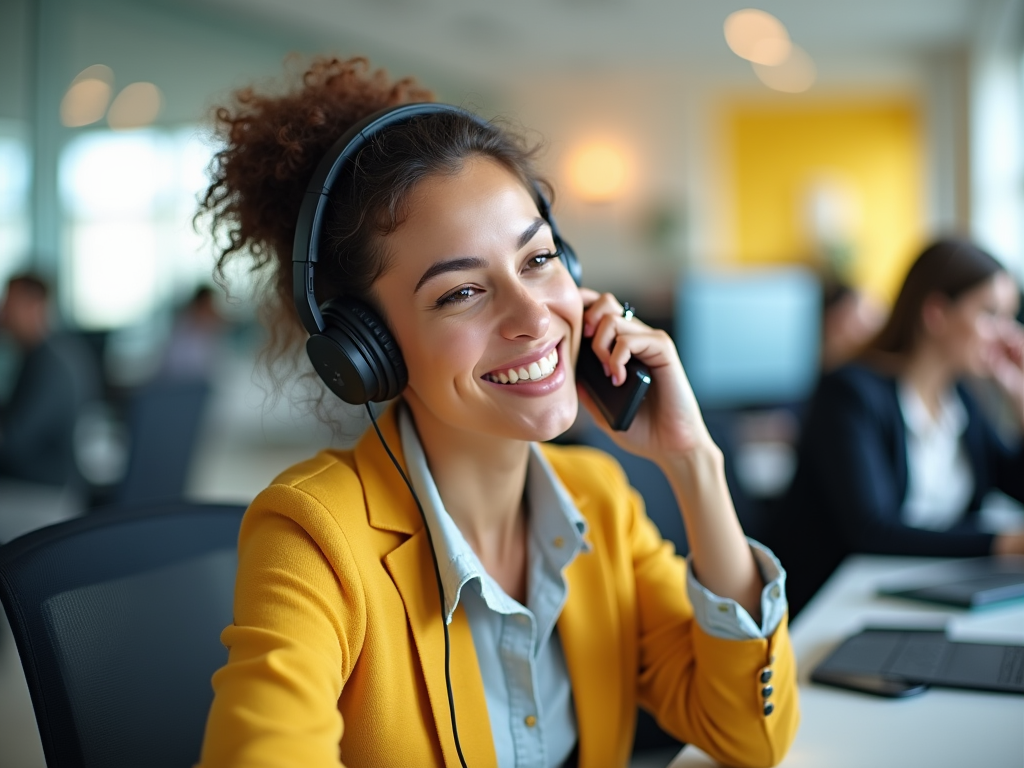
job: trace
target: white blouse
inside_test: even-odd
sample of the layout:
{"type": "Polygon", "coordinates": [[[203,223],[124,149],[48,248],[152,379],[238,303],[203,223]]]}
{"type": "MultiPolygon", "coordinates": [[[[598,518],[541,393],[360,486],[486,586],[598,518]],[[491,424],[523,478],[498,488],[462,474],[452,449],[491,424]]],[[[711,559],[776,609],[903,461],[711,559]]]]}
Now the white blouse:
{"type": "Polygon", "coordinates": [[[907,492],[901,511],[901,518],[907,526],[939,531],[948,529],[956,524],[966,511],[974,490],[974,475],[961,437],[969,421],[965,407],[954,389],[947,391],[942,397],[938,414],[932,415],[914,388],[902,380],[897,387],[898,402],[906,428],[906,443],[908,478],[907,492]]]}

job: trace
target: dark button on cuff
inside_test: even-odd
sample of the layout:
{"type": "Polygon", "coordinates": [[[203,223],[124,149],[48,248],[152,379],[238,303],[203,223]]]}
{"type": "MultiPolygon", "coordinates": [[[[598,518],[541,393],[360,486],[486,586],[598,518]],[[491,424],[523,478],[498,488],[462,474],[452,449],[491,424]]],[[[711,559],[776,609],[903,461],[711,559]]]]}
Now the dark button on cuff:
{"type": "Polygon", "coordinates": [[[766,702],[763,707],[764,715],[767,716],[771,715],[774,710],[774,704],[770,702],[766,702]]]}
{"type": "Polygon", "coordinates": [[[771,680],[773,672],[772,672],[771,668],[766,668],[761,671],[760,677],[760,682],[764,684],[768,683],[771,680]]]}
{"type": "Polygon", "coordinates": [[[773,692],[773,686],[769,685],[765,685],[762,689],[761,693],[763,698],[767,698],[771,696],[773,692]]]}

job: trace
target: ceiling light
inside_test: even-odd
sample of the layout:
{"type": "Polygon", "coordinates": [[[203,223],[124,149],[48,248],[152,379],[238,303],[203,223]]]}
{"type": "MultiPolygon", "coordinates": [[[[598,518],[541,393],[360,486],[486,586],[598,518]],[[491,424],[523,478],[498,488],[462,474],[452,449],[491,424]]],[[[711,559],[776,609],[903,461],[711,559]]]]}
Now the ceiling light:
{"type": "Polygon", "coordinates": [[[93,65],[85,69],[76,76],[62,100],[60,108],[61,120],[64,125],[70,127],[78,127],[97,122],[105,115],[111,97],[113,81],[113,71],[105,65],[93,65]]]}
{"type": "Polygon", "coordinates": [[[814,83],[816,79],[816,66],[808,53],[798,46],[793,46],[790,56],[781,64],[777,66],[770,66],[754,63],[753,68],[759,79],[766,85],[774,90],[790,93],[799,93],[808,90],[814,83]]]}
{"type": "Polygon", "coordinates": [[[786,28],[779,19],[763,11],[755,9],[745,9],[730,14],[726,19],[724,25],[725,38],[731,50],[739,56],[752,62],[769,66],[779,65],[789,57],[792,45],[786,28]]]}
{"type": "Polygon", "coordinates": [[[588,202],[599,203],[610,202],[621,197],[629,184],[631,171],[629,158],[622,148],[611,142],[604,140],[593,140],[580,145],[570,152],[567,161],[568,180],[571,188],[579,197],[588,202]]]}
{"type": "Polygon", "coordinates": [[[110,127],[116,130],[122,130],[141,127],[152,123],[158,115],[162,104],[161,92],[156,85],[146,82],[136,82],[127,86],[120,92],[111,105],[107,118],[110,127]]]}

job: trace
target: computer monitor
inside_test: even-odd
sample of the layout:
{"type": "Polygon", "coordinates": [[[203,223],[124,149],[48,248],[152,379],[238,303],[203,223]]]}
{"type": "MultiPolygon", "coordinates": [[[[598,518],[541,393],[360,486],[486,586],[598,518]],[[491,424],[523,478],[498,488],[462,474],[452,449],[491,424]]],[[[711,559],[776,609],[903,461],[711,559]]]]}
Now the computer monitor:
{"type": "Polygon", "coordinates": [[[777,268],[723,274],[705,273],[687,275],[676,288],[675,336],[683,364],[701,407],[726,408],[787,404],[800,402],[809,396],[815,384],[819,368],[820,340],[821,288],[818,280],[810,271],[798,268],[777,268]]]}

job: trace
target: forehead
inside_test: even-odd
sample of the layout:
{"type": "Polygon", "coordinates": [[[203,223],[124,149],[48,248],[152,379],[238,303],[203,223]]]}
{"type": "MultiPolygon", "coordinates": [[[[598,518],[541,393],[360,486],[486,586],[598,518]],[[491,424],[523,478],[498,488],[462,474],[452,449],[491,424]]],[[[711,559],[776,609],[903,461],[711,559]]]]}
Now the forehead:
{"type": "MultiPolygon", "coordinates": [[[[458,250],[471,249],[485,249],[499,242],[517,237],[538,215],[538,208],[531,192],[519,177],[499,162],[487,157],[476,156],[468,159],[456,174],[431,176],[419,183],[409,197],[404,222],[389,237],[392,247],[398,248],[413,242],[431,249],[438,247],[458,250]]],[[[479,253],[457,255],[484,255],[479,253]]]]}

